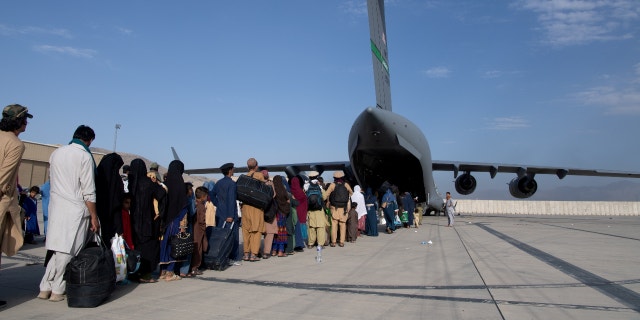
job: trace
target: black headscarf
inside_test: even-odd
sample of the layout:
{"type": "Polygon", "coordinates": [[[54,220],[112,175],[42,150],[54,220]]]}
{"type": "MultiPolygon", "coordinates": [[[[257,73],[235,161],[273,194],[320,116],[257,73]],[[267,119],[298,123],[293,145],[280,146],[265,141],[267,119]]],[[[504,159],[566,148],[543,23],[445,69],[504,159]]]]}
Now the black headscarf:
{"type": "Polygon", "coordinates": [[[97,167],[97,171],[95,183],[96,185],[96,207],[98,216],[100,220],[102,237],[105,243],[110,243],[111,238],[117,233],[123,234],[121,209],[124,196],[124,187],[122,179],[119,173],[120,168],[124,163],[122,157],[115,153],[111,153],[104,156],[97,167]]]}
{"type": "Polygon", "coordinates": [[[179,160],[174,160],[169,164],[166,181],[164,182],[168,189],[167,208],[165,223],[169,224],[177,217],[180,212],[188,203],[186,188],[182,175],[184,172],[184,164],[179,160]]]}
{"type": "Polygon", "coordinates": [[[291,205],[289,201],[289,197],[288,193],[284,184],[285,183],[284,176],[276,175],[273,179],[273,184],[275,192],[275,199],[278,206],[279,211],[284,214],[288,215],[291,209],[291,205]]]}

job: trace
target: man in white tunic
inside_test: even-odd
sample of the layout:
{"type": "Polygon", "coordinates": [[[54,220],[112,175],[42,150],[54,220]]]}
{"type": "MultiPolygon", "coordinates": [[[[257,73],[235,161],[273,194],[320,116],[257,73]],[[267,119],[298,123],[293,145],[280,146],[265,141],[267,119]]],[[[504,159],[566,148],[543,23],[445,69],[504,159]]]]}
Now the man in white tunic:
{"type": "Polygon", "coordinates": [[[50,181],[51,185],[50,196],[48,231],[46,242],[46,248],[54,253],[48,262],[45,273],[40,284],[40,293],[37,298],[53,301],[63,301],[66,288],[66,282],[63,278],[66,267],[72,257],[77,255],[84,245],[89,231],[98,232],[99,224],[95,203],[96,199],[95,188],[95,161],[88,148],[95,138],[95,133],[90,127],[82,125],[77,128],[69,145],[63,146],[54,151],[50,158],[50,181]]]}

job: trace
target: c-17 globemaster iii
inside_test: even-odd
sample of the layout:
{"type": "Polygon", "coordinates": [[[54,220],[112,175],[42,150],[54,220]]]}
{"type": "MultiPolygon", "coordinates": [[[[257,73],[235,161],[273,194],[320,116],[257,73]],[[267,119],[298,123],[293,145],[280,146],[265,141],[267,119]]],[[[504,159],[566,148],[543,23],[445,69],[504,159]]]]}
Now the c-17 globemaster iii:
{"type": "MultiPolygon", "coordinates": [[[[321,172],[335,170],[343,170],[348,180],[355,181],[363,188],[370,187],[375,190],[384,185],[394,184],[400,190],[409,192],[421,202],[426,202],[428,208],[433,211],[441,211],[443,207],[443,197],[438,193],[433,176],[433,171],[449,171],[454,173],[456,191],[463,195],[471,194],[476,188],[477,183],[471,172],[488,172],[493,179],[497,173],[512,173],[516,175],[509,183],[509,193],[516,198],[529,198],[537,191],[537,183],[534,177],[538,174],[552,174],[561,179],[568,175],[633,178],[640,178],[640,172],[628,172],[511,164],[442,161],[432,160],[428,142],[421,130],[410,120],[392,111],[386,29],[384,9],[384,0],[368,0],[367,2],[376,97],[376,107],[368,107],[357,117],[351,129],[348,139],[348,147],[349,161],[344,161],[313,163],[296,163],[269,165],[263,166],[272,171],[285,171],[289,175],[295,175],[303,171],[313,170],[321,172]]],[[[218,168],[188,169],[184,173],[193,174],[220,173],[218,168]]],[[[248,168],[239,166],[235,172],[244,172],[248,168]]],[[[174,157],[178,158],[174,150],[174,157]]]]}

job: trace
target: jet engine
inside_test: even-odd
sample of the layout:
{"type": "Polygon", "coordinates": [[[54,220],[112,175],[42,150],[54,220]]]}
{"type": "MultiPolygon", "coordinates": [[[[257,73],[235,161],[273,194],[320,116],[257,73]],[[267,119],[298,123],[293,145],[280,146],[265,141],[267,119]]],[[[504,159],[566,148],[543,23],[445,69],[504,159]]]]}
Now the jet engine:
{"type": "Polygon", "coordinates": [[[468,195],[474,192],[477,185],[476,180],[470,173],[465,173],[456,178],[455,183],[455,188],[458,193],[462,195],[468,195]]]}
{"type": "Polygon", "coordinates": [[[517,177],[511,180],[509,184],[509,190],[512,196],[516,198],[522,199],[531,197],[537,190],[537,183],[534,178],[529,177],[525,175],[525,176],[519,178],[517,177]]]}

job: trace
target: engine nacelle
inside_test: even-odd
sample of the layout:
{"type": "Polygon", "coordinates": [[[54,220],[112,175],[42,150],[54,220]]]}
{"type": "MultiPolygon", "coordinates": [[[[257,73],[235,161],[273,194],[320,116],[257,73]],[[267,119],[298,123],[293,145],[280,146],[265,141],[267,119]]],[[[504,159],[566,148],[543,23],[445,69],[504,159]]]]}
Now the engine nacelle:
{"type": "Polygon", "coordinates": [[[472,175],[468,173],[465,173],[456,178],[455,183],[455,188],[458,193],[462,195],[468,195],[474,192],[476,188],[477,185],[476,180],[472,175]]]}
{"type": "Polygon", "coordinates": [[[512,196],[516,198],[522,199],[531,197],[537,190],[537,183],[534,179],[527,176],[524,176],[520,178],[513,178],[509,184],[509,190],[512,196]]]}

